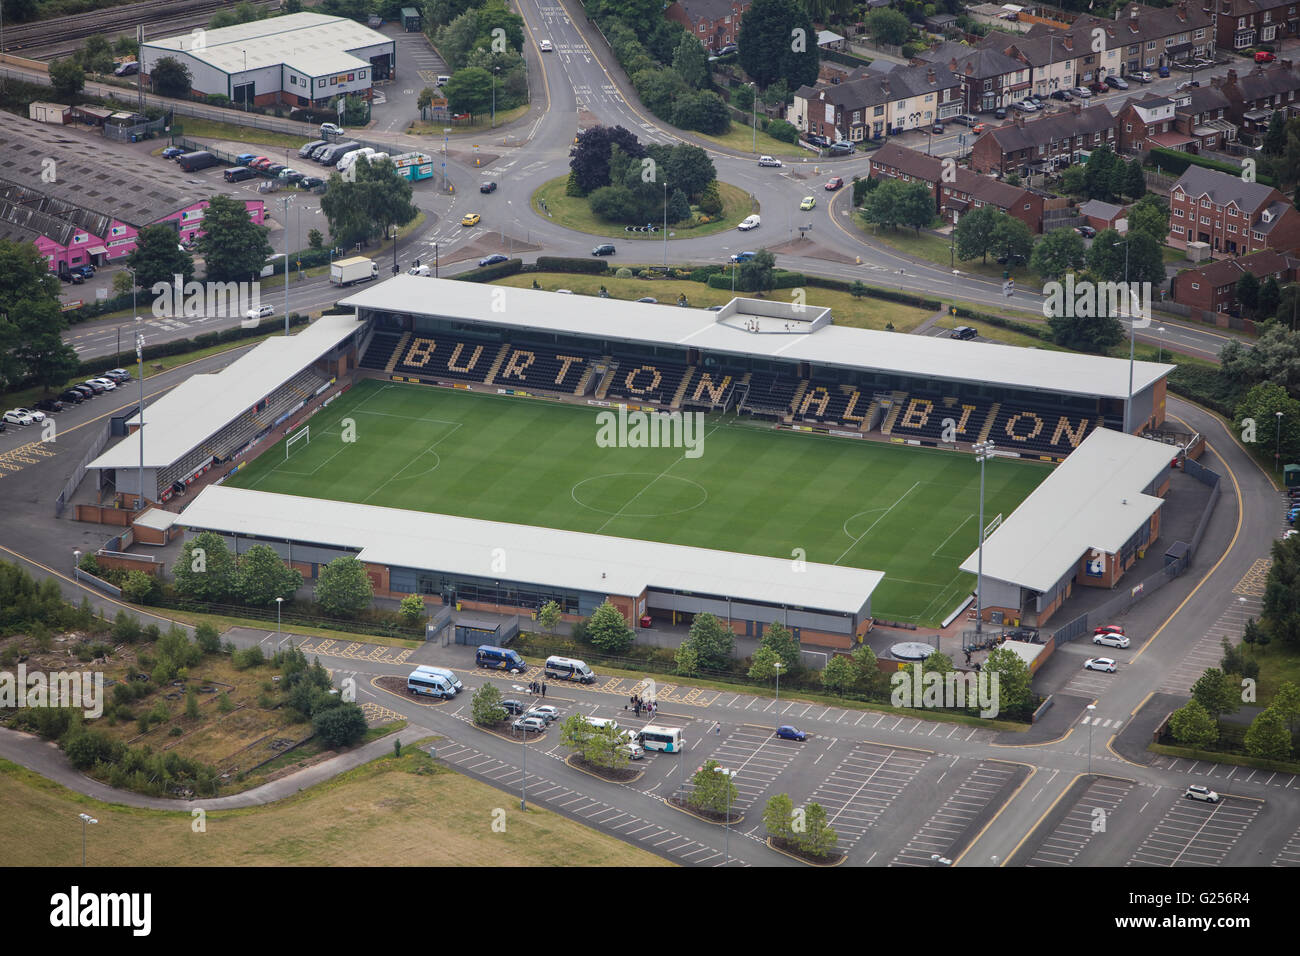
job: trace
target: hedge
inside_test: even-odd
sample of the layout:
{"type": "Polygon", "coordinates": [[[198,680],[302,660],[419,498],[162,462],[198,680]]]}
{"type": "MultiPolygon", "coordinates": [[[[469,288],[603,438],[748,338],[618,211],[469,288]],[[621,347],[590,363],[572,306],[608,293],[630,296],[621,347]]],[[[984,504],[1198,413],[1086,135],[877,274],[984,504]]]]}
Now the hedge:
{"type": "Polygon", "coordinates": [[[511,259],[502,263],[476,269],[471,272],[462,273],[453,277],[458,280],[476,282],[486,282],[516,274],[521,271],[523,264],[522,259],[511,259]]]}
{"type": "Polygon", "coordinates": [[[550,271],[587,274],[603,274],[610,271],[609,263],[602,258],[592,257],[587,258],[539,256],[536,262],[537,271],[550,271]]]}
{"type": "MultiPolygon", "coordinates": [[[[773,271],[774,282],[773,289],[781,289],[801,287],[807,284],[805,274],[778,270],[773,271]]],[[[732,279],[730,273],[724,274],[713,274],[708,277],[707,284],[710,288],[730,291],[732,287],[732,279]]],[[[738,283],[736,291],[742,291],[738,283]]]]}
{"type": "Polygon", "coordinates": [[[1050,326],[1033,324],[1017,321],[976,311],[964,306],[958,306],[955,311],[958,316],[1000,327],[1049,342],[1055,342],[1050,326]]]}
{"type": "MultiPolygon", "coordinates": [[[[1227,173],[1239,177],[1243,171],[1241,166],[1211,159],[1202,156],[1184,153],[1160,147],[1153,147],[1148,153],[1146,159],[1147,165],[1153,166],[1161,171],[1181,175],[1191,165],[1227,173]]],[[[1275,181],[1272,177],[1258,173],[1254,181],[1267,186],[1276,186],[1275,181]]]]}

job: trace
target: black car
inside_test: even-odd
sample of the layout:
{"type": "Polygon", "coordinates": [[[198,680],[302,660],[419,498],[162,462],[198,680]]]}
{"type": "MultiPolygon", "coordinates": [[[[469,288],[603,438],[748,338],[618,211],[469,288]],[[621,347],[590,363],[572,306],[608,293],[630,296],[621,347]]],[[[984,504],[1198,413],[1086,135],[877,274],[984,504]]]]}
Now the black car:
{"type": "Polygon", "coordinates": [[[1006,119],[1007,115],[1007,111],[1005,107],[1000,107],[994,110],[994,115],[996,119],[1001,120],[1006,119]]]}
{"type": "Polygon", "coordinates": [[[806,140],[809,144],[820,148],[824,148],[830,145],[830,141],[824,137],[817,135],[807,135],[806,140]]]}
{"type": "Polygon", "coordinates": [[[1051,93],[1051,98],[1063,101],[1071,101],[1073,98],[1070,93],[1064,90],[1058,90],[1051,93]]]}
{"type": "Polygon", "coordinates": [[[300,189],[313,189],[324,184],[324,180],[318,177],[310,176],[304,176],[297,184],[300,189]]]}
{"type": "Polygon", "coordinates": [[[95,395],[103,394],[106,390],[103,385],[88,381],[83,386],[90,388],[95,395]]]}
{"type": "Polygon", "coordinates": [[[1003,255],[998,257],[997,261],[999,265],[1019,265],[1023,264],[1027,261],[1024,256],[1017,254],[1011,256],[1003,255]]]}
{"type": "Polygon", "coordinates": [[[522,702],[514,699],[507,699],[502,701],[502,705],[508,715],[522,715],[527,708],[522,702]]]}
{"type": "Polygon", "coordinates": [[[83,396],[83,400],[93,398],[96,393],[91,386],[84,384],[81,384],[72,386],[70,390],[75,391],[83,396]]]}
{"type": "Polygon", "coordinates": [[[256,178],[257,172],[246,167],[234,167],[224,171],[223,175],[226,182],[238,182],[256,178]]]}
{"type": "Polygon", "coordinates": [[[59,395],[59,399],[64,403],[79,404],[85,400],[85,396],[80,392],[72,389],[68,389],[59,395]]]}
{"type": "Polygon", "coordinates": [[[501,254],[493,254],[479,260],[478,264],[480,268],[496,264],[502,262],[508,261],[508,257],[501,254]]]}
{"type": "Polygon", "coordinates": [[[965,340],[972,339],[977,336],[977,330],[971,327],[965,326],[958,326],[951,331],[949,335],[950,338],[965,340]]]}
{"type": "Polygon", "coordinates": [[[79,284],[84,284],[85,278],[78,272],[60,272],[59,277],[64,283],[79,284]]]}
{"type": "Polygon", "coordinates": [[[598,256],[613,255],[615,252],[615,246],[611,243],[607,243],[596,246],[592,250],[592,256],[598,256]]]}
{"type": "Polygon", "coordinates": [[[44,398],[34,403],[34,407],[38,410],[52,412],[58,412],[63,410],[64,406],[63,402],[56,399],[44,398]]]}
{"type": "Polygon", "coordinates": [[[497,188],[498,184],[494,181],[490,181],[480,184],[480,193],[486,194],[494,192],[497,188]]]}

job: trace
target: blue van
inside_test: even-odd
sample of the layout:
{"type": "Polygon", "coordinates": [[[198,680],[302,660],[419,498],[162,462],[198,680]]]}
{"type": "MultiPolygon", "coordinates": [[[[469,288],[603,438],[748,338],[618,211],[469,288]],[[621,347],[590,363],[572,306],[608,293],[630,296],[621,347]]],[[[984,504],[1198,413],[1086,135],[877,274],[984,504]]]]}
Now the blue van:
{"type": "Polygon", "coordinates": [[[478,647],[476,654],[476,663],[479,667],[504,669],[513,673],[522,673],[527,669],[528,665],[515,651],[490,645],[483,645],[478,647]]]}

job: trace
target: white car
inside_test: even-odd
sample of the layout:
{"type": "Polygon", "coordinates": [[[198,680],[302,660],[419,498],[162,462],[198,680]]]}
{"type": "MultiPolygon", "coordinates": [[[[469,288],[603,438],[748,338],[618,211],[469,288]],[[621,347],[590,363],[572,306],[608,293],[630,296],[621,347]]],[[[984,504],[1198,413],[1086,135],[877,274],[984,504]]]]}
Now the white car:
{"type": "Polygon", "coordinates": [[[1217,804],[1221,797],[1214,791],[1202,785],[1190,785],[1185,792],[1185,798],[1192,799],[1217,804]]]}
{"type": "Polygon", "coordinates": [[[1134,79],[1143,84],[1151,82],[1153,78],[1149,72],[1145,71],[1136,71],[1129,74],[1130,78],[1134,79]]]}
{"type": "Polygon", "coordinates": [[[544,732],[547,728],[546,721],[539,717],[521,717],[513,722],[512,726],[514,730],[528,732],[530,731],[538,733],[544,732]]]}
{"type": "Polygon", "coordinates": [[[1070,92],[1077,97],[1083,99],[1089,99],[1093,96],[1092,91],[1084,87],[1080,86],[1072,89],[1070,92]]]}
{"type": "Polygon", "coordinates": [[[248,319],[258,319],[271,316],[275,314],[274,306],[268,305],[261,305],[260,307],[248,310],[245,317],[248,319]]]}
{"type": "Polygon", "coordinates": [[[1116,664],[1115,660],[1108,658],[1094,658],[1086,661],[1084,665],[1084,669],[1113,673],[1116,671],[1116,664]]]}
{"type": "Polygon", "coordinates": [[[1038,105],[1031,100],[1024,100],[1014,104],[1015,109],[1025,112],[1035,112],[1039,109],[1038,105]]]}
{"type": "Polygon", "coordinates": [[[110,391],[114,390],[118,387],[117,383],[110,379],[106,378],[96,378],[91,380],[93,383],[101,385],[106,391],[110,391]]]}
{"type": "Polygon", "coordinates": [[[742,231],[747,231],[758,227],[761,222],[761,217],[756,214],[747,217],[739,223],[737,228],[742,231]]]}
{"type": "Polygon", "coordinates": [[[25,426],[35,424],[34,419],[29,415],[17,409],[12,409],[5,412],[3,416],[3,421],[7,423],[21,425],[25,426]]]}
{"type": "Polygon", "coordinates": [[[323,122],[320,127],[320,134],[323,136],[340,136],[344,135],[344,130],[336,124],[331,122],[323,122]]]}
{"type": "Polygon", "coordinates": [[[1094,644],[1103,645],[1123,649],[1130,647],[1130,640],[1126,636],[1111,632],[1096,634],[1093,639],[1094,644]]]}
{"type": "Polygon", "coordinates": [[[542,39],[539,44],[540,50],[543,52],[553,52],[553,47],[550,40],[542,39]]]}
{"type": "Polygon", "coordinates": [[[555,720],[559,717],[559,709],[550,705],[539,705],[530,709],[525,716],[541,716],[549,723],[555,720]]]}
{"type": "Polygon", "coordinates": [[[31,417],[34,422],[38,424],[46,421],[46,416],[42,411],[24,407],[15,408],[15,412],[24,413],[31,417]]]}
{"type": "Polygon", "coordinates": [[[619,747],[619,751],[627,755],[630,760],[639,760],[644,758],[645,754],[645,749],[639,744],[634,742],[630,742],[619,747]]]}
{"type": "Polygon", "coordinates": [[[768,155],[759,156],[758,163],[759,167],[782,167],[783,163],[780,160],[768,155]]]}

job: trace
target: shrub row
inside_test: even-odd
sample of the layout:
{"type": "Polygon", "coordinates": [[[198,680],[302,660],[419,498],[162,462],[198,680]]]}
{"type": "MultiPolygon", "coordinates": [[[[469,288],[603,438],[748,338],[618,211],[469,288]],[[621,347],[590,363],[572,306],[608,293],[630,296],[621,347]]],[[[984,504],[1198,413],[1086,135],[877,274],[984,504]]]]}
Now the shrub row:
{"type": "Polygon", "coordinates": [[[611,271],[608,262],[602,258],[592,257],[588,258],[539,256],[536,262],[536,271],[549,271],[585,274],[603,274],[611,271]]]}
{"type": "MultiPolygon", "coordinates": [[[[204,333],[191,338],[179,339],[146,347],[143,352],[144,361],[176,355],[221,344],[235,342],[283,329],[283,316],[265,318],[254,328],[235,327],[215,332],[204,333]]],[[[130,367],[137,361],[133,350],[128,352],[81,362],[77,376],[95,374],[114,366],[130,367]]],[[[309,323],[308,317],[297,313],[290,313],[290,328],[309,323]]]]}
{"type": "MultiPolygon", "coordinates": [[[[1201,156],[1176,151],[1161,147],[1154,147],[1147,154],[1146,163],[1164,172],[1180,175],[1191,165],[1228,173],[1238,177],[1242,172],[1241,166],[1201,156]]],[[[1269,186],[1277,185],[1272,177],[1261,173],[1256,175],[1256,182],[1269,186]]]]}
{"type": "MultiPolygon", "coordinates": [[[[773,270],[773,276],[774,280],[773,289],[784,289],[801,287],[808,284],[806,276],[801,273],[773,270]]],[[[711,288],[729,291],[732,287],[732,278],[730,272],[707,275],[707,284],[711,288]]],[[[738,283],[736,291],[742,291],[738,283]]],[[[689,278],[694,279],[695,275],[693,272],[689,278]]]]}
{"type": "Polygon", "coordinates": [[[511,259],[507,261],[490,266],[479,268],[471,272],[463,273],[453,277],[458,280],[476,282],[487,282],[519,273],[523,267],[523,261],[519,259],[511,259]]]}

